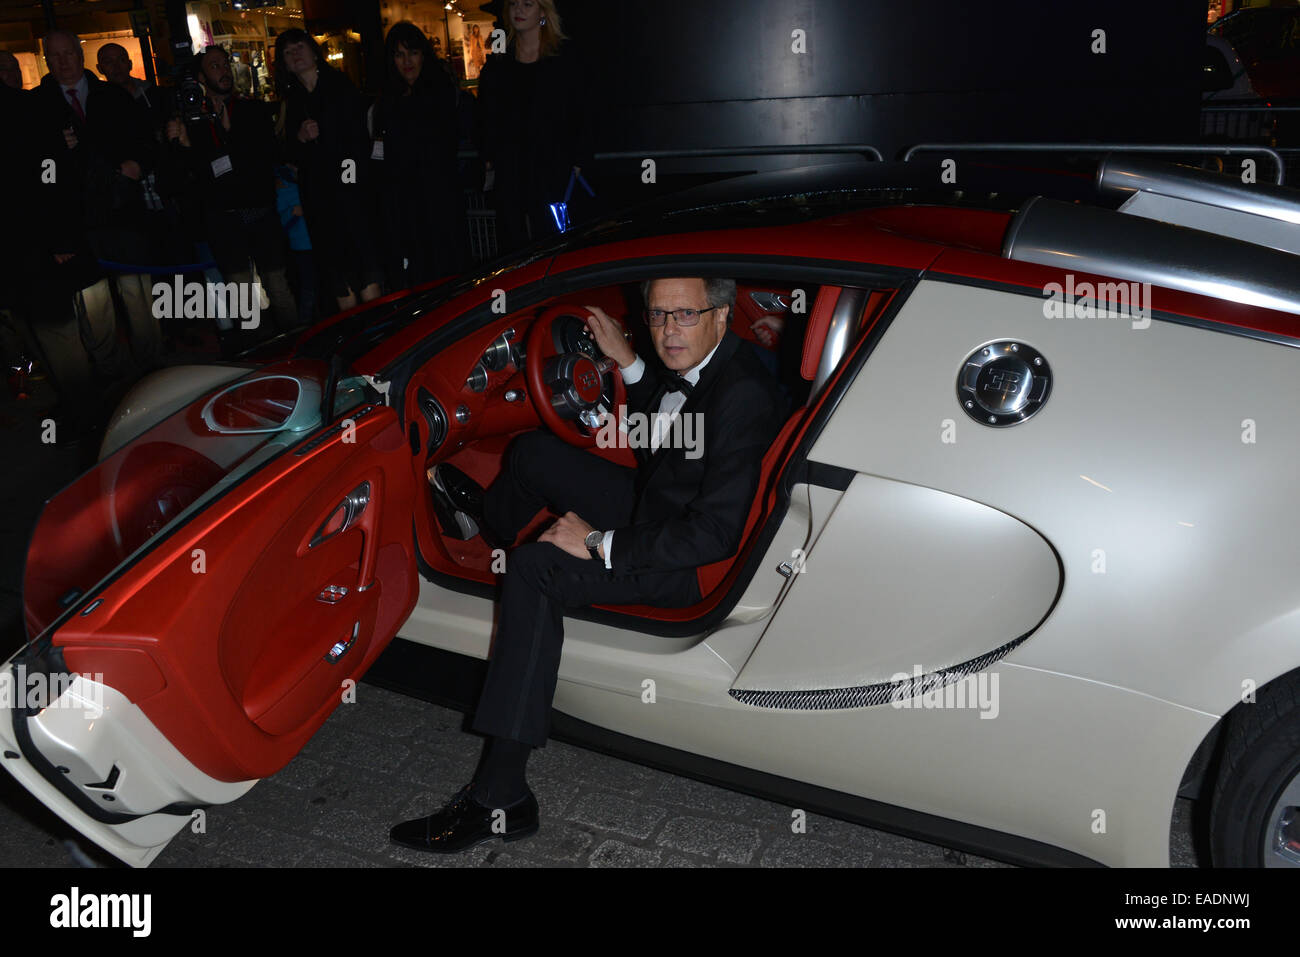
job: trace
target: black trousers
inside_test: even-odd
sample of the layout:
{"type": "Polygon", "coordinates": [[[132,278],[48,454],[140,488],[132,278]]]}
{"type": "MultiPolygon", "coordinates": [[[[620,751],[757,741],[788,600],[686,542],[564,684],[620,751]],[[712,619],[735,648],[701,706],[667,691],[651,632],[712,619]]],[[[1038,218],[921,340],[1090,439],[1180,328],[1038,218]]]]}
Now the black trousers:
{"type": "MultiPolygon", "coordinates": [[[[507,557],[497,634],[473,726],[476,731],[541,747],[547,739],[562,647],[564,609],[595,604],[630,603],[679,608],[701,600],[694,568],[628,576],[605,569],[603,561],[572,556],[548,542],[519,545],[507,557]]],[[[618,466],[568,444],[547,432],[532,432],[518,437],[507,452],[506,467],[485,494],[484,518],[502,540],[511,540],[543,506],[561,515],[571,510],[597,529],[608,530],[628,524],[635,505],[635,470],[618,466]]],[[[617,552],[619,537],[615,534],[612,548],[617,552]]]]}

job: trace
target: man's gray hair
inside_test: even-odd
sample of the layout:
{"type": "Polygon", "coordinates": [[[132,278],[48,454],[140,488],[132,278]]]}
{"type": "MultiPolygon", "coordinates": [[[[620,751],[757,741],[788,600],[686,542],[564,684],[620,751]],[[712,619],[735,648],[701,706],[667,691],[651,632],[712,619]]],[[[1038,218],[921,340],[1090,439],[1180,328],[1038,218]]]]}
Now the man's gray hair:
{"type": "MultiPolygon", "coordinates": [[[[737,283],[734,279],[718,278],[704,278],[707,302],[710,307],[728,306],[729,315],[734,312],[734,306],[737,294],[737,283]]],[[[641,290],[643,301],[648,308],[649,302],[649,290],[651,283],[657,280],[645,280],[641,285],[641,290]]]]}

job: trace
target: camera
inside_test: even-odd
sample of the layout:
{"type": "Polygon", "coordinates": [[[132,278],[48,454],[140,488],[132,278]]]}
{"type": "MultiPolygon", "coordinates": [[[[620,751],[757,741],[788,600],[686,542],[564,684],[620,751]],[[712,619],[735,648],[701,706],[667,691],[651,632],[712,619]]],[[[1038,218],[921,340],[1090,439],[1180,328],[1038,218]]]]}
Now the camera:
{"type": "Polygon", "coordinates": [[[186,73],[181,82],[176,97],[177,111],[186,123],[197,123],[204,118],[205,95],[202,87],[193,74],[186,73]]]}

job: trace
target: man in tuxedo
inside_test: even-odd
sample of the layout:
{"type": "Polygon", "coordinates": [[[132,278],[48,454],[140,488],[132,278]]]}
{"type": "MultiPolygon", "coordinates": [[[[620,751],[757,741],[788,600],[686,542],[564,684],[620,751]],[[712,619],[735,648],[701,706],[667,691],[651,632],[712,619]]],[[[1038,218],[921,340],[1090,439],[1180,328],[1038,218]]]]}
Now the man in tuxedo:
{"type": "Polygon", "coordinates": [[[536,832],[539,810],[523,773],[530,750],[546,743],[563,639],[563,609],[588,605],[633,603],[667,607],[689,606],[701,600],[696,569],[736,553],[758,485],[762,459],[781,424],[786,406],[776,381],[728,326],[736,295],[735,281],[678,277],[645,283],[646,319],[662,370],[635,355],[616,321],[594,306],[587,328],[602,352],[620,366],[632,412],[659,413],[661,425],[675,416],[697,416],[702,425],[703,448],[673,441],[684,431],[651,429],[649,447],[637,449],[638,468],[618,466],[545,432],[525,433],[512,444],[500,477],[482,494],[464,474],[441,465],[434,478],[440,492],[478,521],[489,541],[508,545],[544,506],[561,516],[535,542],[518,546],[508,555],[497,636],[473,726],[489,738],[475,779],[434,815],[400,824],[391,831],[393,841],[423,850],[452,853],[498,836],[510,841],[536,832]],[[504,830],[492,828],[496,809],[504,810],[504,830]]]}

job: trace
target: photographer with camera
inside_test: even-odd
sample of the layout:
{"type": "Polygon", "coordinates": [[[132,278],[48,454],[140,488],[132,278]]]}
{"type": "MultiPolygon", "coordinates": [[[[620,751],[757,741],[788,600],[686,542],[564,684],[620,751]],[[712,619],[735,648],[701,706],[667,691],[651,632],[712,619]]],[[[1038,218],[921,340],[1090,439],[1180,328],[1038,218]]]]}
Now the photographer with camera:
{"type": "MultiPolygon", "coordinates": [[[[203,232],[219,269],[227,282],[253,282],[251,262],[255,264],[280,332],[297,327],[297,307],[287,279],[284,237],[276,208],[275,174],[278,158],[273,115],[263,103],[235,95],[230,57],[222,47],[210,46],[196,59],[201,88],[191,79],[181,85],[177,98],[177,115],[167,122],[165,133],[200,200],[203,232]]],[[[225,346],[238,345],[239,328],[224,330],[225,346]]],[[[266,338],[266,330],[255,329],[250,339],[266,338]]]]}

